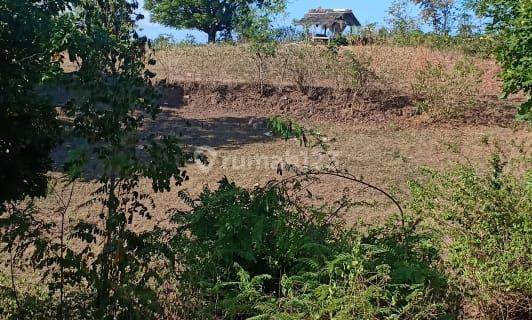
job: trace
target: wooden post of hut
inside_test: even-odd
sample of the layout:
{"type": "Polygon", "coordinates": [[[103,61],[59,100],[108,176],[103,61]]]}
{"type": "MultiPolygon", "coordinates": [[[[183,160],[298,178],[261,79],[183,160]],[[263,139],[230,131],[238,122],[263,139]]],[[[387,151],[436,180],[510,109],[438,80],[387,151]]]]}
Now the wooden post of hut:
{"type": "Polygon", "coordinates": [[[351,10],[345,9],[325,9],[320,8],[316,9],[312,9],[297,23],[306,27],[315,26],[314,31],[312,34],[312,40],[315,41],[327,42],[342,34],[348,26],[352,28],[353,26],[360,27],[360,23],[351,10]],[[321,33],[315,30],[317,29],[321,29],[321,33]]]}

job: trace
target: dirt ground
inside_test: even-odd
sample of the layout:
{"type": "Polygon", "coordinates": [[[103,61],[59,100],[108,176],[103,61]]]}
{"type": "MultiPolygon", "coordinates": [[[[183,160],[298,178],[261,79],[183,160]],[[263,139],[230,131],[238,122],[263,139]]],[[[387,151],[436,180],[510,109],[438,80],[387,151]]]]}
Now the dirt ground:
{"type": "MultiPolygon", "coordinates": [[[[257,95],[256,89],[249,86],[188,83],[164,87],[162,101],[163,111],[156,120],[146,122],[146,131],[158,135],[174,134],[181,139],[186,149],[206,154],[210,165],[190,162],[186,167],[190,180],[169,192],[153,194],[149,181],[141,181],[141,191],[152,194],[155,206],[150,220],[134,218],[132,228],[138,231],[168,226],[172,209],[189,209],[179,196],[178,192],[185,189],[194,199],[205,187],[216,188],[218,181],[225,176],[239,185],[250,189],[274,179],[286,178],[291,173],[284,171],[282,178],[277,171],[279,163],[308,164],[318,168],[328,164],[329,159],[320,156],[320,149],[301,147],[298,141],[274,138],[265,123],[268,117],[278,115],[297,120],[307,128],[316,130],[324,134],[337,166],[348,171],[357,177],[392,194],[408,212],[408,180],[420,178],[422,167],[443,169],[466,163],[484,167],[498,144],[509,159],[525,154],[532,160],[532,135],[529,126],[515,123],[515,109],[499,105],[488,108],[480,106],[459,121],[433,122],[413,114],[408,99],[398,97],[395,105],[385,108],[387,101],[363,101],[358,107],[345,97],[339,97],[326,90],[317,92],[315,96],[304,95],[293,89],[272,90],[264,98],[257,95]]],[[[328,177],[309,187],[314,195],[319,195],[334,208],[335,202],[346,194],[361,204],[342,213],[347,226],[356,223],[379,224],[399,210],[384,196],[346,180],[328,177]]],[[[44,219],[60,219],[59,210],[68,202],[66,225],[74,225],[79,218],[97,222],[102,206],[82,206],[99,186],[94,182],[85,181],[66,187],[61,182],[48,197],[37,201],[36,206],[44,219]]],[[[41,281],[35,270],[15,270],[20,286],[32,287],[41,281]]],[[[53,153],[58,170],[66,154],[64,145],[53,153]]],[[[68,246],[74,249],[84,247],[69,237],[68,246]]],[[[60,179],[61,171],[50,172],[51,177],[60,179]]],[[[524,163],[525,167],[531,168],[532,163],[524,163]]],[[[54,231],[51,236],[60,234],[54,231]]]]}
{"type": "MultiPolygon", "coordinates": [[[[373,185],[380,187],[394,196],[406,210],[409,197],[408,181],[422,178],[422,168],[448,169],[461,164],[471,164],[484,169],[495,150],[501,150],[511,165],[521,172],[532,167],[532,162],[512,162],[517,157],[532,159],[532,127],[515,121],[516,105],[521,101],[519,97],[506,101],[497,100],[501,85],[496,79],[497,69],[492,61],[481,61],[485,70],[482,97],[477,105],[457,120],[435,121],[416,113],[409,95],[410,83],[402,78],[413,78],[416,68],[431,60],[442,61],[453,60],[452,56],[434,56],[434,52],[421,49],[396,48],[392,49],[373,47],[359,50],[369,50],[377,66],[385,68],[381,73],[393,75],[389,82],[398,82],[400,91],[381,93],[377,90],[355,99],[348,94],[326,87],[313,87],[304,95],[291,84],[267,87],[264,96],[259,96],[257,87],[247,84],[238,84],[245,69],[234,71],[235,76],[222,84],[220,78],[234,70],[224,70],[233,64],[218,61],[222,56],[234,61],[236,54],[208,55],[214,61],[207,61],[200,71],[208,70],[208,74],[199,73],[193,59],[197,52],[193,51],[177,59],[173,53],[159,63],[158,77],[166,81],[159,83],[163,111],[156,120],[146,122],[146,132],[161,135],[173,134],[183,141],[184,148],[207,156],[209,164],[189,162],[186,167],[190,180],[169,192],[154,194],[148,181],[141,181],[141,191],[152,195],[155,206],[151,220],[134,219],[132,228],[139,231],[157,226],[167,227],[172,209],[189,209],[177,194],[184,190],[194,198],[206,187],[215,189],[219,180],[225,176],[243,187],[249,188],[289,176],[291,172],[278,173],[278,164],[310,165],[318,168],[327,165],[330,159],[321,155],[319,148],[302,148],[297,140],[285,140],[273,137],[266,124],[266,118],[277,115],[294,120],[325,135],[329,150],[338,167],[373,185]]],[[[346,180],[328,177],[310,187],[313,193],[322,196],[324,202],[333,203],[347,193],[354,200],[365,204],[345,212],[346,225],[360,221],[377,225],[396,212],[397,208],[385,197],[346,180]]],[[[98,222],[99,206],[82,206],[99,186],[90,180],[65,187],[60,181],[48,197],[37,201],[36,206],[44,218],[59,220],[59,210],[68,202],[67,224],[74,224],[79,217],[98,222]]],[[[53,182],[61,177],[61,165],[71,142],[67,143],[53,152],[56,170],[50,173],[53,182]]],[[[33,270],[16,270],[15,275],[21,284],[40,282],[33,270]]],[[[59,88],[47,89],[59,107],[68,100],[69,93],[59,88]]],[[[75,240],[67,239],[70,248],[77,248],[75,240]]],[[[199,56],[198,61],[206,60],[206,56],[199,56]]]]}
{"type": "MultiPolygon", "coordinates": [[[[179,86],[164,87],[162,100],[163,110],[156,121],[147,122],[146,130],[157,135],[177,135],[188,150],[199,152],[207,156],[210,164],[189,163],[186,169],[190,177],[189,181],[170,192],[153,195],[156,206],[152,222],[137,221],[137,227],[144,228],[168,221],[168,210],[175,208],[187,208],[176,194],[182,189],[196,197],[205,187],[216,188],[217,183],[224,175],[241,186],[251,188],[282,177],[277,172],[279,163],[314,166],[318,168],[328,164],[329,159],[320,155],[320,149],[301,147],[298,141],[278,139],[272,136],[266,125],[267,116],[278,115],[295,119],[307,127],[318,130],[325,135],[338,167],[390,192],[405,203],[408,198],[408,180],[419,178],[421,167],[443,169],[466,163],[484,166],[495,149],[496,142],[500,142],[509,158],[517,156],[520,151],[530,156],[532,151],[530,127],[514,122],[515,109],[500,106],[480,108],[458,122],[430,122],[408,112],[409,104],[385,110],[377,106],[362,108],[346,117],[338,117],[339,110],[350,109],[344,97],[336,97],[326,90],[313,99],[287,87],[281,91],[273,90],[265,97],[258,96],[255,88],[241,85],[201,85],[190,83],[179,86]]],[[[337,178],[327,178],[313,187],[313,192],[324,195],[324,200],[331,203],[339,199],[344,192],[356,194],[356,200],[366,201],[372,205],[351,210],[346,217],[351,222],[361,219],[367,222],[378,221],[396,211],[393,205],[381,195],[367,191],[360,193],[360,186],[337,178]]],[[[92,182],[76,184],[71,208],[81,215],[94,215],[90,210],[77,208],[96,187],[92,182]]],[[[58,205],[56,197],[50,197],[41,202],[41,207],[51,210],[58,205]]],[[[144,182],[143,189],[150,194],[150,185],[144,182]]],[[[62,190],[63,197],[70,191],[62,190]]]]}

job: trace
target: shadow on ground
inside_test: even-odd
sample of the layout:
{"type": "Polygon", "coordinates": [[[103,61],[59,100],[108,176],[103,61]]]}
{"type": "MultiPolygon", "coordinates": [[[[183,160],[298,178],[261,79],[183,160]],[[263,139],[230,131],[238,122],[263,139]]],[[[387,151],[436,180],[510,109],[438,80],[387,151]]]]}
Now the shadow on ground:
{"type": "MultiPolygon", "coordinates": [[[[195,147],[207,147],[216,149],[235,150],[245,145],[273,141],[271,135],[268,131],[267,119],[254,117],[224,117],[205,119],[197,119],[183,118],[174,110],[165,108],[161,114],[154,120],[145,121],[144,134],[159,136],[166,136],[173,135],[179,138],[185,150],[193,151],[195,147]]],[[[78,139],[68,139],[54,149],[51,155],[54,171],[63,172],[70,151],[81,146],[83,142],[78,139]]],[[[90,180],[95,179],[102,169],[96,155],[91,155],[83,174],[85,179],[90,180]]]]}
{"type": "Polygon", "coordinates": [[[170,135],[175,135],[187,146],[208,146],[214,148],[235,149],[242,145],[265,142],[273,140],[268,134],[267,119],[263,117],[223,117],[203,119],[182,118],[175,110],[169,109],[163,109],[163,113],[159,114],[156,120],[147,122],[145,130],[150,133],[163,136],[170,135]]]}

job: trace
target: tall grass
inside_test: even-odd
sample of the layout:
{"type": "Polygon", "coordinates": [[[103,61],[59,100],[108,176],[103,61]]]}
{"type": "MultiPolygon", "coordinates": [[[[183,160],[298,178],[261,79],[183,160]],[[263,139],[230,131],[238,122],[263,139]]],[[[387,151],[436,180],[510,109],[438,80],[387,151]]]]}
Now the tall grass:
{"type": "Polygon", "coordinates": [[[452,68],[447,68],[441,64],[430,64],[424,69],[417,73],[415,82],[412,85],[413,94],[415,99],[415,105],[419,113],[427,113],[435,118],[448,118],[458,116],[475,105],[479,90],[481,73],[475,65],[466,60],[457,62],[452,68]]]}
{"type": "Polygon", "coordinates": [[[376,45],[335,48],[319,45],[293,44],[279,45],[275,54],[264,59],[264,73],[259,77],[253,56],[244,44],[240,45],[229,44],[201,45],[182,44],[159,47],[155,53],[158,63],[153,69],[159,80],[165,80],[167,84],[186,82],[256,84],[260,82],[273,87],[293,87],[305,93],[312,87],[322,87],[342,91],[349,90],[356,96],[362,96],[367,92],[366,98],[372,99],[398,95],[411,97],[414,101],[422,95],[427,96],[428,91],[439,92],[445,95],[446,99],[431,99],[430,108],[418,108],[432,115],[454,117],[479,101],[482,96],[498,96],[500,91],[500,85],[495,76],[499,70],[494,61],[487,59],[469,57],[459,51],[443,50],[439,51],[423,46],[376,45]],[[468,65],[471,72],[460,72],[460,66],[468,65]],[[438,66],[441,77],[436,79],[434,66],[438,66]]]}

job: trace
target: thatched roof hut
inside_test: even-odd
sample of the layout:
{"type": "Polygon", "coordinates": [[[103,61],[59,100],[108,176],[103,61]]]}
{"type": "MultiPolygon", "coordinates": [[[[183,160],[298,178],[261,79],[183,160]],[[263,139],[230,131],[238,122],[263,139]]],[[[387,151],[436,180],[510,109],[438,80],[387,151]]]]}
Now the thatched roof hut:
{"type": "Polygon", "coordinates": [[[353,11],[348,9],[325,9],[319,8],[317,9],[311,9],[298,23],[302,25],[309,26],[320,26],[326,30],[330,30],[334,33],[340,33],[344,31],[347,26],[354,26],[358,27],[362,25],[360,23],[353,13],[353,11]]]}

